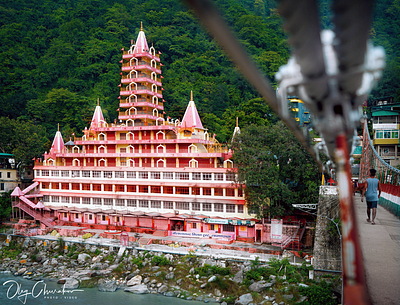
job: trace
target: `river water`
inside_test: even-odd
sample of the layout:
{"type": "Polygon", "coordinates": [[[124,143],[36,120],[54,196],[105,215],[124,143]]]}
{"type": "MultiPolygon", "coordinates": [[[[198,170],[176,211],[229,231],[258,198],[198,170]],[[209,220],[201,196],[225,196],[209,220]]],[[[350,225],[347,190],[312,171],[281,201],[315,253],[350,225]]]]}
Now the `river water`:
{"type": "Polygon", "coordinates": [[[73,291],[69,289],[62,291],[62,285],[58,284],[54,281],[37,282],[25,279],[21,277],[16,277],[9,274],[0,274],[0,305],[8,304],[45,305],[60,305],[73,304],[96,305],[103,305],[130,304],[139,305],[143,304],[150,305],[197,305],[204,304],[203,302],[182,300],[174,297],[168,297],[151,294],[138,295],[118,290],[115,292],[101,292],[96,288],[91,288],[77,289],[73,291]]]}

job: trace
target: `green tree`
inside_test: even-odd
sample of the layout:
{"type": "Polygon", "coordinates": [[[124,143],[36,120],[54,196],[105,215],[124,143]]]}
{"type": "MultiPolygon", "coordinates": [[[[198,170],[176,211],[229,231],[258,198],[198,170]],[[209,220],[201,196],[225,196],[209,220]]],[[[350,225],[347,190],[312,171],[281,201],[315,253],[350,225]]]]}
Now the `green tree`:
{"type": "Polygon", "coordinates": [[[11,190],[7,192],[3,192],[0,197],[0,225],[2,224],[3,220],[4,219],[8,219],[10,216],[12,208],[11,203],[11,196],[10,196],[12,191],[11,190]]]}
{"type": "Polygon", "coordinates": [[[275,125],[270,126],[260,125],[251,125],[242,129],[241,134],[234,139],[232,147],[234,152],[234,161],[238,167],[238,182],[245,184],[245,193],[248,207],[260,218],[268,215],[272,217],[284,215],[292,210],[291,204],[308,203],[315,203],[318,199],[318,184],[320,176],[316,163],[282,122],[279,122],[275,125]]]}

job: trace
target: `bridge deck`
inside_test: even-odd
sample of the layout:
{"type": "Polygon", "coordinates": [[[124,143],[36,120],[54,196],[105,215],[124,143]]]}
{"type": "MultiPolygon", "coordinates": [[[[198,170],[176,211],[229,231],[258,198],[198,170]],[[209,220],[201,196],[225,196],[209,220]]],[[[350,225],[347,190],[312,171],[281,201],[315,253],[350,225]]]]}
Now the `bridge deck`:
{"type": "Polygon", "coordinates": [[[358,193],[354,199],[358,228],[364,260],[364,264],[366,276],[366,280],[373,304],[398,305],[400,302],[400,219],[389,212],[379,205],[377,210],[376,225],[367,222],[365,197],[363,203],[358,193]]]}

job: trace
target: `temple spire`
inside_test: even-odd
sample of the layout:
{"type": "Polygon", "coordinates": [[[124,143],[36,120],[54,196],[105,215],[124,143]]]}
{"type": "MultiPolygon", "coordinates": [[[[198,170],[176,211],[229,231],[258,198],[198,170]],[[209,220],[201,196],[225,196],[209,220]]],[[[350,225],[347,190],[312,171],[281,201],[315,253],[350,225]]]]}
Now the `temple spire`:
{"type": "Polygon", "coordinates": [[[195,128],[204,129],[199,115],[195,104],[193,100],[193,93],[191,90],[191,100],[190,100],[188,105],[181,123],[181,126],[184,126],[190,128],[195,128]]]}
{"type": "Polygon", "coordinates": [[[143,31],[143,22],[141,22],[141,31],[143,31]]]}
{"type": "Polygon", "coordinates": [[[99,106],[99,97],[97,100],[97,106],[99,106]]]}
{"type": "Polygon", "coordinates": [[[191,94],[190,101],[193,101],[193,91],[191,91],[191,94]]]}
{"type": "Polygon", "coordinates": [[[133,53],[135,53],[134,54],[147,52],[149,49],[145,35],[144,31],[143,30],[143,25],[141,21],[141,29],[138,35],[133,53]]]}

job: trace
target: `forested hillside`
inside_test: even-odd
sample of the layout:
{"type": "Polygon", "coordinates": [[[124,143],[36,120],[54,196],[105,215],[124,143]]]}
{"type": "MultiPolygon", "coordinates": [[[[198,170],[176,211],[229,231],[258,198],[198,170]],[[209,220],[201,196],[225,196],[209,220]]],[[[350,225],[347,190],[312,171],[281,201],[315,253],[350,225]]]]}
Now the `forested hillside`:
{"type": "MultiPolygon", "coordinates": [[[[26,155],[28,160],[48,148],[59,123],[66,140],[73,132],[78,136],[90,120],[98,97],[107,121],[113,121],[117,115],[122,49],[130,47],[130,41],[136,39],[142,21],[148,42],[162,52],[164,97],[167,116],[175,118],[182,117],[192,89],[204,125],[217,134],[217,138],[222,142],[228,141],[235,125],[235,118],[239,117],[240,126],[252,123],[263,124],[275,123],[276,117],[266,104],[243,78],[212,39],[206,34],[190,12],[178,0],[44,0],[23,0],[9,1],[1,0],[0,8],[0,151],[17,153],[20,159],[28,149],[32,152],[26,155]],[[28,132],[16,132],[19,128],[28,132]]],[[[216,4],[234,31],[264,72],[274,82],[273,77],[279,66],[286,63],[290,53],[282,27],[282,20],[278,14],[273,0],[217,0],[216,4]]],[[[399,24],[399,1],[379,0],[371,33],[375,43],[385,46],[388,54],[388,69],[375,95],[399,95],[399,24]]],[[[328,1],[321,1],[324,15],[322,26],[329,26],[326,10],[328,1]]]]}

